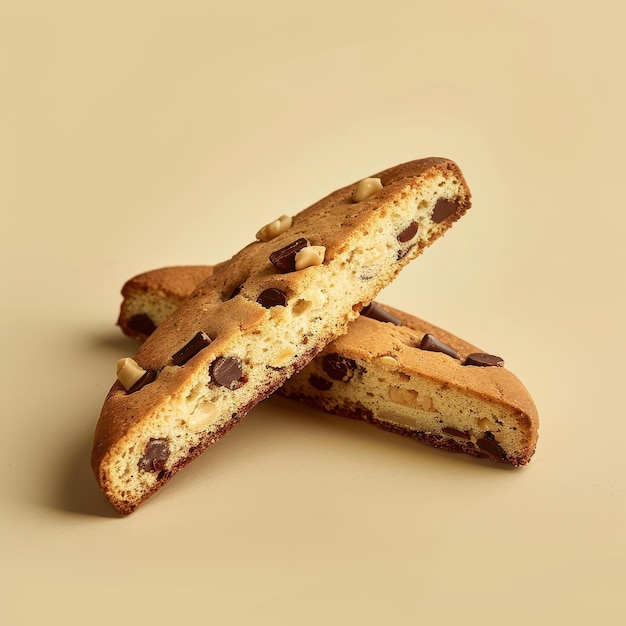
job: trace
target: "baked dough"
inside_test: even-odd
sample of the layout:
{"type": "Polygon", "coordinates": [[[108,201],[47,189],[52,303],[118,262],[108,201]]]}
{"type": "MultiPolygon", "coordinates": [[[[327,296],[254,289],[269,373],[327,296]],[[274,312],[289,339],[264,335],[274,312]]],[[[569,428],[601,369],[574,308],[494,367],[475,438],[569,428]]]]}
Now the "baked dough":
{"type": "Polygon", "coordinates": [[[118,380],[107,395],[94,435],[92,467],[103,492],[118,511],[128,514],[163,486],[175,474],[241,420],[252,407],[272,393],[334,339],[342,335],[367,303],[396,276],[400,269],[443,234],[470,207],[470,192],[458,167],[447,159],[431,158],[403,164],[374,175],[382,187],[353,201],[353,193],[362,191],[362,185],[356,182],[335,192],[293,217],[288,228],[270,240],[255,241],[220,266],[149,336],[132,361],[145,375],[127,389],[118,380]],[[323,251],[323,263],[298,268],[297,255],[307,247],[323,251]]]}
{"type": "MultiPolygon", "coordinates": [[[[485,354],[481,349],[422,319],[385,305],[378,305],[394,321],[386,322],[362,315],[350,324],[348,332],[331,343],[304,369],[285,382],[277,393],[333,414],[364,420],[386,430],[411,437],[436,447],[519,466],[528,463],[536,448],[539,421],[537,409],[528,390],[512,372],[502,366],[463,365],[471,354],[485,354]],[[424,344],[424,337],[433,337],[453,351],[458,358],[441,351],[441,344],[424,344]]],[[[142,341],[151,333],[146,331],[163,322],[168,313],[176,309],[190,293],[194,279],[201,280],[213,272],[212,266],[162,268],[138,275],[126,282],[122,290],[123,298],[118,323],[124,333],[142,341]]]]}
{"type": "Polygon", "coordinates": [[[347,334],[337,339],[303,370],[284,384],[280,391],[285,396],[334,414],[364,420],[386,430],[409,436],[436,447],[519,466],[528,463],[536,448],[539,421],[537,409],[527,389],[513,373],[504,367],[503,359],[487,353],[448,332],[425,321],[384,304],[383,309],[402,324],[383,322],[363,315],[352,324],[347,334]]]}

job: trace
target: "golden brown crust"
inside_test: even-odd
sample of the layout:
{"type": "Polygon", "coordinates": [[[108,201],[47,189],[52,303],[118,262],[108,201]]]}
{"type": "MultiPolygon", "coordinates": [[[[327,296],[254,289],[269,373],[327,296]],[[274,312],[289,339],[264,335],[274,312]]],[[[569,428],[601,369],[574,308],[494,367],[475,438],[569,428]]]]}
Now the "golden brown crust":
{"type": "Polygon", "coordinates": [[[182,300],[188,296],[199,284],[213,273],[213,267],[206,266],[184,266],[170,267],[153,270],[140,274],[125,283],[122,289],[122,296],[126,297],[136,291],[151,292],[156,293],[162,297],[175,298],[182,300]]]}
{"type": "Polygon", "coordinates": [[[379,175],[388,184],[379,192],[357,204],[350,200],[357,183],[342,188],[295,216],[291,228],[269,242],[253,242],[220,266],[152,333],[134,357],[140,367],[157,373],[153,382],[130,394],[117,382],[109,392],[95,432],[92,465],[103,492],[119,510],[128,513],[161,487],[178,469],[217,440],[255,404],[278,388],[288,377],[305,366],[326,344],[345,332],[350,321],[412,259],[450,227],[470,206],[470,194],[459,168],[449,160],[433,158],[391,168],[379,175]],[[270,255],[302,237],[327,251],[323,265],[280,274],[269,260],[270,255]],[[211,342],[184,364],[173,363],[172,357],[200,331],[209,336],[211,342]],[[214,370],[221,358],[235,359],[241,371],[234,385],[222,384],[214,370]],[[268,290],[280,291],[284,305],[259,304],[268,290]],[[437,212],[439,199],[454,205],[454,210],[441,219],[437,212]],[[413,222],[420,226],[408,242],[400,237],[413,222]]]}
{"type": "Polygon", "coordinates": [[[366,317],[359,318],[350,328],[350,333],[338,338],[323,352],[338,351],[352,358],[367,360],[389,354],[398,359],[400,366],[397,371],[410,375],[426,376],[442,385],[452,383],[485,398],[494,398],[509,405],[511,409],[530,415],[536,414],[536,408],[529,393],[520,380],[504,367],[472,367],[462,365],[471,353],[483,353],[483,350],[443,329],[412,315],[385,304],[385,309],[401,320],[402,326],[386,324],[383,333],[380,329],[381,323],[366,317]],[[460,356],[458,360],[446,358],[440,353],[416,349],[425,334],[431,334],[456,350],[460,356]]]}

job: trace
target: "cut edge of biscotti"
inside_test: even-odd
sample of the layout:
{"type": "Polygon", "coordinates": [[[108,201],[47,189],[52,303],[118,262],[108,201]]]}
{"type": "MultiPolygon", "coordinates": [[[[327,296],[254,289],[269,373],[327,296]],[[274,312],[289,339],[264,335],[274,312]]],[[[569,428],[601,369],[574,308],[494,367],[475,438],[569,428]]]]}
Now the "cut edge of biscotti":
{"type": "Polygon", "coordinates": [[[384,318],[378,319],[362,316],[351,324],[349,333],[331,343],[297,375],[285,382],[279,392],[285,396],[329,413],[366,421],[385,430],[411,437],[435,447],[455,452],[460,452],[517,467],[528,463],[534,454],[538,438],[539,417],[535,403],[525,386],[505,365],[504,358],[486,352],[442,329],[392,307],[378,305],[385,313],[384,318]]]}
{"type": "Polygon", "coordinates": [[[126,335],[142,342],[176,310],[198,285],[213,274],[213,266],[192,266],[167,267],[148,271],[140,274],[127,281],[123,286],[121,293],[123,298],[120,308],[117,323],[126,335]]]}
{"type": "Polygon", "coordinates": [[[145,385],[128,390],[118,380],[107,396],[95,431],[92,467],[104,494],[121,513],[130,513],[181,469],[235,425],[249,410],[306,365],[328,343],[345,332],[360,311],[413,258],[437,238],[470,207],[470,193],[457,166],[446,159],[426,159],[396,167],[374,176],[383,186],[355,203],[353,197],[361,185],[357,183],[338,190],[293,218],[293,225],[273,239],[251,243],[197,287],[193,294],[156,329],[135,355],[134,363],[149,376],[145,385]],[[294,241],[304,238],[309,247],[323,249],[323,263],[292,271],[278,270],[270,255],[282,257],[294,241]]]}
{"type": "MultiPolygon", "coordinates": [[[[505,366],[504,359],[495,360],[495,365],[463,365],[469,356],[484,351],[451,333],[414,316],[386,305],[377,305],[377,310],[385,313],[380,319],[361,315],[350,325],[348,333],[332,342],[301,371],[286,381],[278,391],[281,395],[327,412],[345,417],[363,420],[385,430],[411,437],[432,446],[519,467],[528,464],[537,445],[539,420],[537,408],[526,386],[505,366]],[[423,340],[428,334],[452,349],[453,356],[444,352],[441,345],[423,340]]],[[[118,323],[126,335],[142,340],[163,320],[161,306],[154,306],[154,300],[167,299],[175,309],[190,293],[183,277],[190,271],[188,267],[170,267],[150,271],[127,280],[123,288],[123,298],[118,323]]],[[[201,278],[212,274],[212,266],[192,268],[201,278]]]]}

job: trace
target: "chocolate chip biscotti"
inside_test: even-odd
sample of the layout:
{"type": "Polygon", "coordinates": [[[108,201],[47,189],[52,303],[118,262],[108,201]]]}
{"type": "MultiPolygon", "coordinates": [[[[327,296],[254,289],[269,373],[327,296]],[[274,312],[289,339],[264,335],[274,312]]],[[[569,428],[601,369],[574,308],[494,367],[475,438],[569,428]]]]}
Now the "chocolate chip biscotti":
{"type": "MultiPolygon", "coordinates": [[[[538,435],[538,413],[531,396],[519,379],[505,367],[502,358],[491,355],[446,331],[416,317],[387,306],[373,303],[351,324],[347,333],[333,341],[303,370],[285,382],[278,393],[333,414],[364,420],[386,430],[409,436],[436,447],[519,466],[528,463],[535,449],[538,435]]],[[[214,269],[209,266],[163,268],[144,273],[127,281],[122,290],[123,298],[118,323],[125,334],[143,340],[184,301],[193,288],[193,283],[209,276],[214,269]]]]}
{"type": "Polygon", "coordinates": [[[470,206],[470,193],[458,167],[447,159],[429,158],[397,166],[334,192],[292,218],[283,216],[257,232],[257,238],[203,281],[182,305],[153,332],[134,357],[118,362],[118,380],[107,395],[94,436],[92,466],[103,493],[121,513],[130,513],[171,478],[178,471],[232,428],[254,406],[274,391],[334,339],[346,332],[349,323],[358,317],[361,309],[412,259],[444,233],[470,206]]]}
{"type": "Polygon", "coordinates": [[[397,309],[373,303],[350,327],[349,332],[333,342],[296,376],[286,381],[280,391],[285,396],[334,414],[364,420],[386,430],[409,436],[436,447],[519,466],[528,463],[536,448],[539,421],[536,407],[528,391],[518,378],[506,368],[501,357],[487,353],[446,331],[397,309]]]}

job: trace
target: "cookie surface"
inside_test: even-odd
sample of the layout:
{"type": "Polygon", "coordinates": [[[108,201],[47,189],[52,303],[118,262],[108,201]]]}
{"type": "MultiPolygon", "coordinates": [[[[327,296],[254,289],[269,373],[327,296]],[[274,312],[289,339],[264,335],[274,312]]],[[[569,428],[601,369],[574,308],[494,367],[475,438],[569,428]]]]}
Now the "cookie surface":
{"type": "Polygon", "coordinates": [[[290,227],[267,241],[254,241],[214,271],[150,336],[135,355],[134,362],[146,375],[128,389],[117,381],[106,398],[94,436],[92,467],[102,490],[117,510],[128,514],[162,486],[180,469],[220,438],[252,408],[303,367],[332,340],[346,332],[349,323],[406,264],[446,231],[470,206],[470,194],[459,168],[449,160],[434,158],[406,163],[375,175],[383,187],[356,203],[352,195],[361,188],[358,183],[342,188],[293,217],[290,227]],[[297,268],[296,254],[305,248],[322,263],[297,268]],[[312,253],[321,250],[322,258],[312,253]]]}
{"type": "MultiPolygon", "coordinates": [[[[484,354],[482,350],[450,333],[419,318],[381,304],[375,317],[361,315],[351,324],[347,333],[333,341],[303,369],[285,382],[277,393],[330,413],[366,421],[388,431],[409,436],[435,447],[518,466],[528,463],[536,448],[539,421],[537,409],[528,391],[514,374],[501,365],[472,365],[467,363],[469,355],[484,354]]],[[[155,293],[159,293],[170,302],[181,303],[191,292],[186,280],[191,269],[201,277],[212,274],[212,266],[188,268],[173,267],[154,270],[130,279],[122,289],[124,297],[118,322],[124,333],[141,340],[147,337],[134,327],[135,316],[148,316],[156,326],[165,319],[160,308],[153,305],[155,293]]]]}

